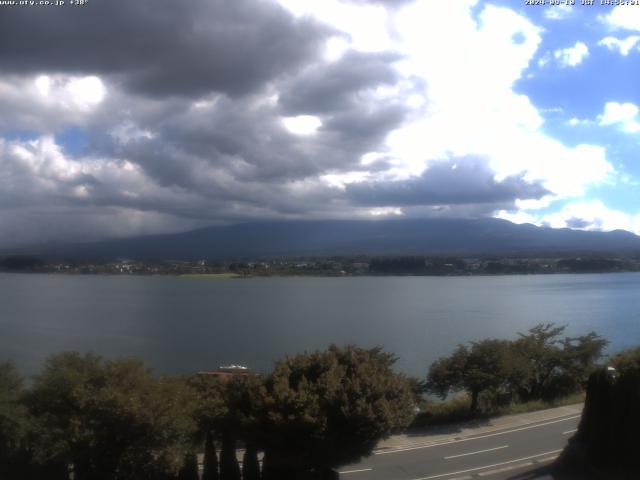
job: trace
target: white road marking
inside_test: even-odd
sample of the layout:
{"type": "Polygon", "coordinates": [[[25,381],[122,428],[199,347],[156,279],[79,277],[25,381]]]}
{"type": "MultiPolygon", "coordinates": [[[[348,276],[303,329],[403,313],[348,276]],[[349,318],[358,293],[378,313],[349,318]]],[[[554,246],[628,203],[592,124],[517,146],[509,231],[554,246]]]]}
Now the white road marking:
{"type": "Polygon", "coordinates": [[[508,448],[508,445],[505,445],[488,449],[473,452],[443,457],[446,460],[477,454],[498,450],[508,448]]]}
{"type": "Polygon", "coordinates": [[[581,417],[581,415],[576,415],[543,423],[527,426],[500,432],[487,434],[473,437],[454,440],[447,440],[442,442],[425,445],[416,446],[412,447],[400,448],[394,450],[374,452],[375,455],[381,455],[390,454],[429,448],[456,443],[482,439],[531,429],[570,420],[581,417]]]}
{"type": "Polygon", "coordinates": [[[350,470],[344,471],[340,471],[337,473],[341,474],[345,474],[358,473],[363,472],[372,471],[372,468],[364,468],[366,469],[350,470]]]}
{"type": "Polygon", "coordinates": [[[517,459],[494,464],[453,472],[424,477],[417,478],[412,480],[429,480],[453,475],[457,475],[471,472],[500,466],[510,464],[527,460],[547,455],[551,455],[563,451],[560,449],[517,459]]]}
{"type": "Polygon", "coordinates": [[[540,464],[550,462],[558,458],[558,454],[524,463],[513,465],[483,472],[476,474],[479,477],[484,477],[494,475],[505,472],[510,471],[517,470],[522,468],[540,464]]]}
{"type": "Polygon", "coordinates": [[[567,430],[569,431],[562,432],[562,435],[567,435],[572,433],[577,432],[577,429],[573,429],[571,430],[567,430]]]}

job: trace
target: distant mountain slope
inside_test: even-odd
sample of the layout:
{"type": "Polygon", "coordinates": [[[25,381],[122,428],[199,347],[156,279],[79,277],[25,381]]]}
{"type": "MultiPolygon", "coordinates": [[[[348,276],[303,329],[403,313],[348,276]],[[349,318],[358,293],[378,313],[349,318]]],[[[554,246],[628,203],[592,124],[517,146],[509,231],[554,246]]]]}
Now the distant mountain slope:
{"type": "Polygon", "coordinates": [[[185,259],[275,256],[375,254],[395,255],[438,254],[470,255],[488,253],[541,255],[546,253],[615,252],[640,252],[640,237],[626,231],[592,232],[538,227],[527,224],[520,225],[498,219],[402,219],[373,221],[314,221],[258,222],[204,228],[183,233],[146,236],[89,243],[21,249],[21,253],[35,253],[53,257],[76,258],[185,259]]]}

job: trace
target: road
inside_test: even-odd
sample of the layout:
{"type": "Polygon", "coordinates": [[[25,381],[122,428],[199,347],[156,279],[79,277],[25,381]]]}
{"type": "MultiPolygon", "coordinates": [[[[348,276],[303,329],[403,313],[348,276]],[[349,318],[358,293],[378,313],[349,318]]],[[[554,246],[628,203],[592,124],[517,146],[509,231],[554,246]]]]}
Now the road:
{"type": "Polygon", "coordinates": [[[581,415],[575,413],[548,418],[527,424],[498,429],[485,429],[475,434],[471,431],[464,435],[441,439],[434,443],[400,445],[384,450],[379,450],[359,463],[339,468],[340,478],[344,480],[455,480],[466,478],[509,478],[506,472],[524,472],[527,468],[534,469],[555,459],[576,429],[581,415]]]}

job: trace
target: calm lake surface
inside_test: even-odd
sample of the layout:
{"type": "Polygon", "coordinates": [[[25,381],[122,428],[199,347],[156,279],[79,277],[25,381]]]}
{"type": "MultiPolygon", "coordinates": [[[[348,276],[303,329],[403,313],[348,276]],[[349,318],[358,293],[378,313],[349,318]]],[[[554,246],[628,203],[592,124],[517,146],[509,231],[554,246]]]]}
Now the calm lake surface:
{"type": "Polygon", "coordinates": [[[230,363],[244,364],[266,372],[276,359],[288,354],[339,344],[352,343],[368,347],[381,345],[399,356],[398,370],[423,377],[433,359],[449,353],[458,343],[490,337],[512,338],[541,322],[568,324],[567,333],[574,336],[594,330],[610,340],[609,352],[640,344],[640,273],[617,274],[504,276],[500,277],[366,277],[344,278],[276,278],[221,280],[203,280],[172,277],[85,276],[23,274],[0,274],[0,360],[12,359],[26,376],[37,372],[47,355],[66,350],[91,351],[109,358],[124,355],[138,355],[157,371],[189,373],[230,363]]]}

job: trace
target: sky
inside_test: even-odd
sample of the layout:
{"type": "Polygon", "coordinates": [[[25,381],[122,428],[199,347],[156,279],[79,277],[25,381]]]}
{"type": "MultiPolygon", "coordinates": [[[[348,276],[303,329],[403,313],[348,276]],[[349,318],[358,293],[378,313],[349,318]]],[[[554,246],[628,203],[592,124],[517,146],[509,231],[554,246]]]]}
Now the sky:
{"type": "Polygon", "coordinates": [[[633,0],[624,5],[549,5],[527,5],[524,0],[179,0],[88,0],[82,5],[54,5],[0,5],[0,246],[88,240],[187,230],[198,227],[259,220],[496,217],[519,223],[592,230],[624,229],[640,234],[640,162],[640,6],[633,0]]]}

